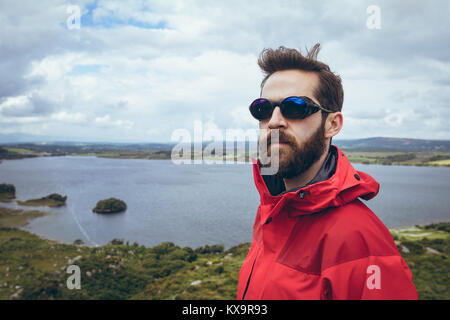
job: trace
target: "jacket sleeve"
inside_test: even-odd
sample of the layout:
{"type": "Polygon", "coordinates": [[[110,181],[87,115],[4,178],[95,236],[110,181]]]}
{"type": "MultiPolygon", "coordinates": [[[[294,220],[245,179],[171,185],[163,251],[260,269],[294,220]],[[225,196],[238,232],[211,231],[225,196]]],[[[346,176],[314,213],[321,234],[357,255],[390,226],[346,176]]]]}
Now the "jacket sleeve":
{"type": "Polygon", "coordinates": [[[321,298],[325,299],[352,300],[418,300],[418,295],[412,280],[412,274],[408,267],[400,255],[392,256],[370,256],[338,264],[330,267],[323,272],[322,277],[322,293],[321,298]]]}

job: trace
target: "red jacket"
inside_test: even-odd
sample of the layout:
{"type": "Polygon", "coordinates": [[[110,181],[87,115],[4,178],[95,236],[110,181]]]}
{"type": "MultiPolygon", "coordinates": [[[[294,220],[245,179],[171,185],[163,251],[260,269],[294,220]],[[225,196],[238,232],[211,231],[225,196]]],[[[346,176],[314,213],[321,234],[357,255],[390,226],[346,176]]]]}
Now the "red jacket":
{"type": "MultiPolygon", "coordinates": [[[[237,299],[244,299],[417,299],[418,295],[412,280],[412,274],[400,254],[388,230],[376,216],[358,197],[368,200],[376,196],[379,190],[379,184],[368,174],[355,170],[346,157],[337,147],[331,146],[334,156],[333,171],[329,178],[292,191],[285,192],[278,195],[272,195],[260,172],[259,162],[252,159],[255,184],[260,194],[260,203],[254,224],[252,245],[240,271],[237,299]]],[[[320,174],[325,169],[323,165],[320,174]]]]}

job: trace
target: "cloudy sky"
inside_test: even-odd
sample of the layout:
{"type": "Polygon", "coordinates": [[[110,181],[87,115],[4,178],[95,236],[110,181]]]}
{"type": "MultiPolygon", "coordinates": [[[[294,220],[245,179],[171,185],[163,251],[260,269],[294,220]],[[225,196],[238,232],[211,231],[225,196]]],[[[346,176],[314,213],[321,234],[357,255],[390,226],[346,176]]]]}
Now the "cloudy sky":
{"type": "Polygon", "coordinates": [[[216,128],[220,130],[258,128],[248,112],[248,104],[259,95],[259,85],[263,76],[256,62],[262,48],[284,46],[305,50],[319,41],[323,47],[318,59],[329,64],[332,70],[342,77],[345,95],[343,110],[344,126],[336,139],[353,139],[379,136],[433,139],[450,139],[450,131],[446,120],[450,118],[450,5],[449,1],[242,1],[189,1],[185,0],[87,1],[40,1],[0,0],[0,136],[10,139],[33,136],[56,140],[130,142],[170,142],[173,132],[178,129],[192,130],[196,120],[205,128],[216,128]],[[81,18],[77,29],[76,8],[80,9],[81,18]]]}

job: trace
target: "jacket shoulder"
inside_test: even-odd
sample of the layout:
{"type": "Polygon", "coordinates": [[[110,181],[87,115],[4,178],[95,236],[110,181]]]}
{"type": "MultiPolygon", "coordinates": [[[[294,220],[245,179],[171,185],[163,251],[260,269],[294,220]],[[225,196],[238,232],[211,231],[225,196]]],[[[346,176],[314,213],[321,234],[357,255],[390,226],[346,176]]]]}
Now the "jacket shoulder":
{"type": "Polygon", "coordinates": [[[327,230],[323,235],[324,247],[324,258],[322,262],[321,269],[323,270],[335,265],[372,256],[396,256],[400,255],[391,235],[389,231],[386,227],[372,211],[359,200],[356,200],[352,202],[336,211],[334,219],[327,230]]]}
{"type": "Polygon", "coordinates": [[[359,200],[355,200],[339,208],[331,208],[320,213],[299,219],[293,229],[285,246],[278,257],[278,262],[308,273],[319,274],[324,270],[335,265],[372,256],[395,256],[400,255],[389,231],[370,209],[359,200]]]}

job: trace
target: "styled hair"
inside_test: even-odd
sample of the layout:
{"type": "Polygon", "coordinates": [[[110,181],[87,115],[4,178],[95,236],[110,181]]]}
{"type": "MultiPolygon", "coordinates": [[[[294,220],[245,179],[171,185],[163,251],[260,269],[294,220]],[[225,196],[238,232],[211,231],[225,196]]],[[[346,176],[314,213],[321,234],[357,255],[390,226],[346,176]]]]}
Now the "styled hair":
{"type": "MultiPolygon", "coordinates": [[[[307,50],[306,56],[303,56],[300,51],[282,46],[275,50],[269,48],[263,49],[259,56],[258,63],[265,76],[261,83],[261,93],[267,79],[275,72],[285,70],[298,70],[316,72],[319,78],[319,85],[315,88],[314,93],[315,98],[319,101],[320,105],[328,109],[335,111],[341,111],[342,109],[344,94],[340,77],[332,72],[327,64],[317,60],[317,56],[320,50],[320,44],[316,43],[310,50],[307,50]]],[[[326,113],[322,111],[324,116],[326,113]]]]}

